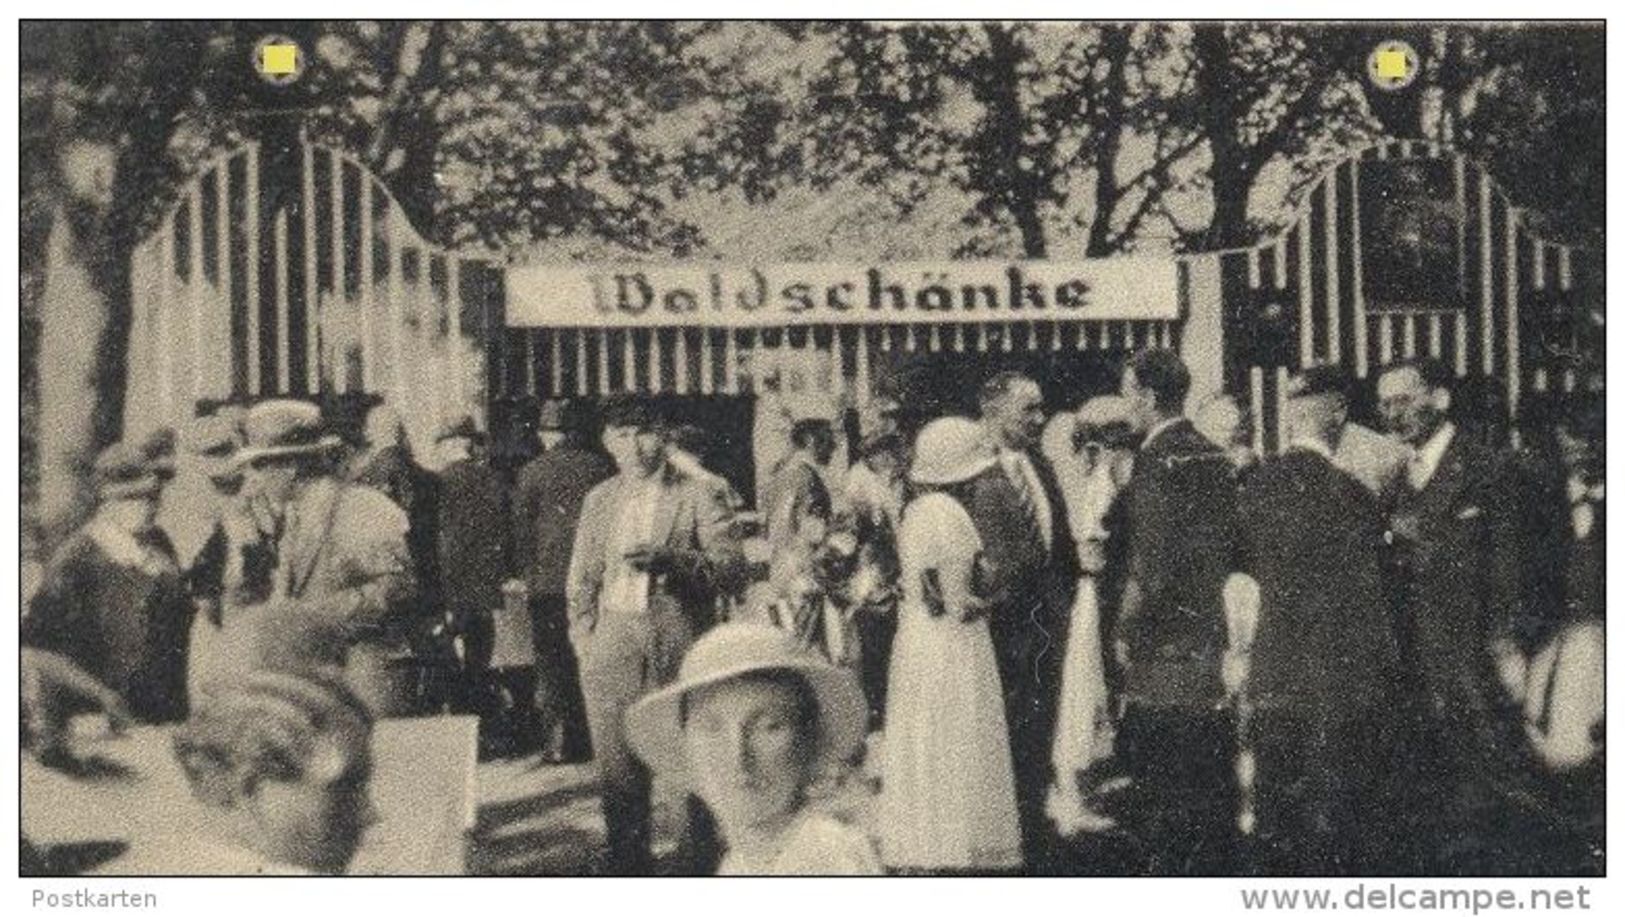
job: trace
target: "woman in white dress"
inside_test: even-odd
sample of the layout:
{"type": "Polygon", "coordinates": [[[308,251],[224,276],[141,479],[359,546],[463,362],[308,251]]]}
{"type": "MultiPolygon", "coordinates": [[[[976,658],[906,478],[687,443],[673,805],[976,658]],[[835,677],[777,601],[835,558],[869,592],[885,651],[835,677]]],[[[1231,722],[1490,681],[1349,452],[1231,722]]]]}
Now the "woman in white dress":
{"type": "Polygon", "coordinates": [[[1091,806],[1084,776],[1092,765],[1111,757],[1113,736],[1105,676],[1097,579],[1105,568],[1106,516],[1120,488],[1125,485],[1132,456],[1132,425],[1127,403],[1117,396],[1100,396],[1085,403],[1074,418],[1063,415],[1046,432],[1045,449],[1061,480],[1082,571],[1071,615],[1052,752],[1055,780],[1046,800],[1046,813],[1062,836],[1109,830],[1116,822],[1091,806]]]}
{"type": "Polygon", "coordinates": [[[920,493],[904,509],[899,538],[902,598],[889,678],[880,806],[883,857],[889,868],[907,872],[974,872],[1018,869],[1022,864],[1012,762],[996,660],[985,614],[987,604],[978,594],[981,542],[960,494],[972,479],[996,464],[995,454],[978,424],[962,417],[933,420],[918,436],[909,478],[920,493]]]}

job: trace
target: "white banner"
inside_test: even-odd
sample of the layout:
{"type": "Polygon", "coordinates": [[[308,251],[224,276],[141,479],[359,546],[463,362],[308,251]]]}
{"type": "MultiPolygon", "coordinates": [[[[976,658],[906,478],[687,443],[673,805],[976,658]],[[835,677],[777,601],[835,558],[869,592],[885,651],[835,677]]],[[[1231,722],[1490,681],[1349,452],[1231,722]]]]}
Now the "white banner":
{"type": "Polygon", "coordinates": [[[964,261],[857,264],[792,263],[754,267],[677,265],[558,266],[516,266],[507,271],[507,323],[512,327],[640,328],[677,325],[735,328],[841,324],[948,323],[1077,320],[1172,320],[1180,317],[1175,259],[1127,257],[1089,261],[964,261]]]}

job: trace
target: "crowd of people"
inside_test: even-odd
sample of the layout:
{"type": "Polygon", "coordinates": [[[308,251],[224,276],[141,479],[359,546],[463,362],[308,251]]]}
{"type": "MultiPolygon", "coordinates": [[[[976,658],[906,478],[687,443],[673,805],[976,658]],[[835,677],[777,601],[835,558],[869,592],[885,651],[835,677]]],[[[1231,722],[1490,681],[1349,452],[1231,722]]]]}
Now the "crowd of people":
{"type": "Polygon", "coordinates": [[[727,445],[633,397],[544,404],[538,455],[511,475],[492,466],[477,424],[459,417],[437,431],[432,460],[419,462],[388,405],[373,408],[358,444],[344,441],[311,403],[276,398],[194,419],[177,435],[109,446],[94,464],[98,508],[55,552],[24,613],[23,636],[37,677],[60,688],[29,704],[31,741],[43,760],[66,760],[65,718],[95,706],[141,722],[178,723],[175,752],[242,868],[341,872],[367,822],[365,738],[375,717],[478,711],[492,751],[527,747],[547,761],[595,763],[611,873],[655,872],[651,776],[668,777],[688,792],[678,871],[727,874],[1078,873],[1105,850],[1127,871],[1155,875],[1601,872],[1603,527],[1601,399],[1578,398],[1550,423],[1551,449],[1496,450],[1452,407],[1453,374],[1428,359],[1392,364],[1374,373],[1381,432],[1350,422],[1356,383],[1338,366],[1298,372],[1284,395],[1280,455],[1257,456],[1234,400],[1186,405],[1192,378],[1175,352],[1149,349],[1124,364],[1119,391],[1051,415],[1038,379],[1002,371],[980,383],[975,416],[916,417],[895,400],[867,412],[852,438],[828,404],[786,404],[783,445],[747,499],[713,461],[727,445]],[[874,817],[858,825],[819,804],[825,787],[869,773],[874,817]],[[275,807],[328,813],[326,826],[299,825],[275,807]],[[832,468],[847,439],[851,468],[832,468]]]}

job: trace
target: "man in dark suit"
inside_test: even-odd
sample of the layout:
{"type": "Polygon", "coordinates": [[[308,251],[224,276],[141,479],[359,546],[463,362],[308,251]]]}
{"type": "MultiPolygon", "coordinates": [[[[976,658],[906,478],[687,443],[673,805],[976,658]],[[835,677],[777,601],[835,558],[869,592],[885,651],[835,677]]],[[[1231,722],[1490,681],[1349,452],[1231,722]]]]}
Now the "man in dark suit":
{"type": "Polygon", "coordinates": [[[1078,577],[1078,560],[1056,474],[1037,448],[1046,419],[1039,384],[1021,373],[1007,372],[993,376],[979,391],[980,418],[998,452],[999,462],[974,481],[970,512],[982,540],[996,602],[990,614],[990,627],[1002,681],[1027,869],[1039,872],[1052,870],[1043,804],[1051,776],[1051,751],[1068,617],[1078,577]]]}
{"type": "Polygon", "coordinates": [[[1496,868],[1487,858],[1499,843],[1492,828],[1499,819],[1498,772],[1512,757],[1510,690],[1521,678],[1521,657],[1512,638],[1522,621],[1524,551],[1518,489],[1506,458],[1471,440],[1449,420],[1452,374],[1442,363],[1424,359],[1386,366],[1377,382],[1379,405],[1389,432],[1411,447],[1412,455],[1389,527],[1400,608],[1401,657],[1412,690],[1414,735],[1409,739],[1417,776],[1410,783],[1420,796],[1409,808],[1417,820],[1415,836],[1424,845],[1415,868],[1454,874],[1496,868]]]}
{"type": "Polygon", "coordinates": [[[1255,784],[1257,831],[1266,860],[1260,864],[1269,874],[1372,874],[1387,851],[1389,817],[1382,779],[1393,772],[1391,733],[1387,721],[1398,664],[1397,642],[1387,609],[1379,556],[1386,521],[1372,492],[1333,463],[1347,415],[1349,378],[1339,366],[1311,367],[1290,383],[1284,416],[1289,442],[1282,455],[1259,466],[1241,485],[1237,503],[1242,535],[1241,569],[1256,581],[1260,599],[1254,640],[1243,635],[1229,650],[1247,672],[1246,701],[1253,709],[1250,736],[1257,762],[1255,784]]]}
{"type": "Polygon", "coordinates": [[[461,634],[466,655],[462,685],[468,704],[482,716],[482,738],[496,746],[507,745],[515,723],[524,718],[512,697],[516,692],[511,673],[491,671],[495,618],[504,604],[501,587],[510,569],[507,491],[499,472],[490,466],[484,448],[486,438],[471,418],[465,415],[443,425],[436,433],[435,446],[441,464],[437,490],[439,494],[435,529],[437,568],[440,572],[445,620],[452,634],[461,634]]]}
{"type": "Polygon", "coordinates": [[[542,426],[557,427],[562,439],[520,470],[512,505],[514,557],[519,577],[526,582],[536,653],[536,705],[543,734],[543,759],[558,763],[590,758],[585,708],[580,689],[577,660],[569,642],[566,609],[566,583],[571,551],[583,501],[594,486],[614,476],[617,465],[593,440],[593,419],[585,402],[569,401],[543,410],[542,426]]]}
{"type": "Polygon", "coordinates": [[[1149,846],[1147,869],[1154,874],[1224,874],[1229,868],[1236,809],[1233,769],[1234,724],[1221,705],[1220,658],[1225,638],[1220,593],[1233,565],[1237,535],[1233,465],[1182,415],[1191,377],[1179,357],[1169,350],[1138,353],[1125,369],[1121,388],[1145,433],[1125,497],[1128,566],[1113,646],[1122,674],[1125,709],[1117,750],[1134,781],[1138,837],[1149,846]]]}

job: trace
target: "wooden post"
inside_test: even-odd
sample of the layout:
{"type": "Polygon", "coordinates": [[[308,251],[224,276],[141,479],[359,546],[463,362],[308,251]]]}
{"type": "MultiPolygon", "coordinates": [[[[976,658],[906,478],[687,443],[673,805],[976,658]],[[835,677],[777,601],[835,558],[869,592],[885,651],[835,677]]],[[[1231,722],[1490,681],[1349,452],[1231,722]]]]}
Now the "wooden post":
{"type": "Polygon", "coordinates": [[[1327,308],[1327,362],[1334,364],[1341,363],[1340,294],[1340,280],[1338,268],[1339,254],[1337,224],[1337,172],[1341,165],[1326,178],[1325,216],[1326,252],[1325,284],[1327,308]]]}
{"type": "Polygon", "coordinates": [[[336,322],[331,346],[334,351],[334,382],[338,393],[348,392],[348,348],[353,335],[353,308],[345,290],[345,249],[343,177],[343,161],[337,149],[328,149],[331,228],[330,248],[331,252],[330,276],[332,291],[332,304],[338,309],[341,321],[336,322]]]}
{"type": "Polygon", "coordinates": [[[210,346],[218,378],[223,385],[216,388],[219,395],[231,394],[235,387],[235,376],[232,358],[233,352],[231,335],[233,306],[232,289],[230,197],[229,180],[231,158],[223,158],[215,170],[215,189],[217,201],[216,220],[217,285],[210,346]]]}
{"type": "Polygon", "coordinates": [[[261,359],[263,350],[260,331],[261,306],[260,275],[260,222],[262,214],[259,175],[259,144],[251,141],[247,147],[245,165],[245,248],[247,366],[248,389],[251,396],[261,395],[261,359]]]}
{"type": "Polygon", "coordinates": [[[286,210],[278,210],[275,217],[274,234],[274,267],[273,280],[275,289],[276,333],[277,394],[286,394],[290,392],[289,329],[288,268],[288,231],[286,210]]]}
{"type": "Polygon", "coordinates": [[[360,203],[360,234],[358,302],[363,389],[371,394],[377,386],[372,319],[372,313],[375,306],[374,291],[374,238],[372,180],[365,170],[358,170],[358,179],[360,203]]]}
{"type": "MultiPolygon", "coordinates": [[[[1298,276],[1298,293],[1300,365],[1305,367],[1315,363],[1314,338],[1314,322],[1312,308],[1312,277],[1310,253],[1312,226],[1307,212],[1300,220],[1296,230],[1299,239],[1296,269],[1298,276]]],[[[1335,362],[1336,351],[1329,352],[1329,357],[1335,362]]]]}
{"type": "Polygon", "coordinates": [[[195,411],[196,402],[203,396],[205,389],[204,377],[206,356],[204,330],[206,318],[207,283],[204,266],[203,217],[203,183],[200,177],[189,184],[187,205],[189,233],[187,258],[189,265],[188,290],[190,343],[192,350],[190,373],[190,400],[182,415],[189,418],[195,411]]]}
{"type": "Polygon", "coordinates": [[[314,148],[308,141],[302,141],[301,202],[303,233],[301,248],[303,253],[305,308],[305,361],[307,393],[314,396],[321,392],[320,315],[319,279],[317,273],[317,247],[314,148]]]}

